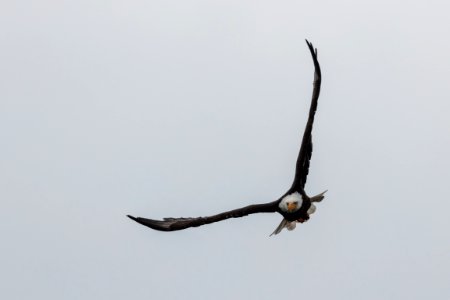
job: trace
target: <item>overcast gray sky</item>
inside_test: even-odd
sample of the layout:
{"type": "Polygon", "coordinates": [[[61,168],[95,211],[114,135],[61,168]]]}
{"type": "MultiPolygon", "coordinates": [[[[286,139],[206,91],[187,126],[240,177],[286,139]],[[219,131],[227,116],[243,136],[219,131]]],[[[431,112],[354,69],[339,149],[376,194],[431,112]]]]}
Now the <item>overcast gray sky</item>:
{"type": "Polygon", "coordinates": [[[0,291],[1,299],[210,299],[450,299],[450,202],[449,198],[450,154],[450,34],[448,1],[309,1],[135,1],[41,1],[2,1],[0,5],[0,216],[1,220],[0,291]],[[151,218],[207,215],[253,203],[275,200],[289,188],[312,93],[313,63],[303,38],[308,38],[318,49],[324,80],[313,135],[315,147],[306,189],[309,194],[330,190],[310,221],[289,232],[268,238],[282,217],[274,214],[262,214],[173,233],[154,232],[125,218],[126,213],[151,218]]]}

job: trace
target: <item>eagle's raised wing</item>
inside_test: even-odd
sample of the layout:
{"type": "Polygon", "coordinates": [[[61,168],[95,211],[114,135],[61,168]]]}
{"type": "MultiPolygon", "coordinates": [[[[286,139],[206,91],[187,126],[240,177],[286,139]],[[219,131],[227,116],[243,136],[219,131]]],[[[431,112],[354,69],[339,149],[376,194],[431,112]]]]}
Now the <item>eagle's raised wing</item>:
{"type": "Polygon", "coordinates": [[[181,230],[192,227],[196,227],[220,221],[231,218],[237,218],[257,213],[272,213],[277,211],[279,201],[275,201],[268,203],[251,205],[241,208],[206,217],[188,218],[165,218],[162,220],[157,220],[135,217],[128,215],[129,218],[143,225],[156,230],[165,231],[172,231],[181,230]]]}
{"type": "Polygon", "coordinates": [[[300,192],[304,192],[304,188],[309,170],[310,161],[312,154],[313,147],[312,142],[312,131],[315,113],[317,108],[318,100],[320,92],[321,80],[321,72],[319,63],[317,59],[317,49],[314,49],[313,44],[305,40],[308,46],[312,56],[315,68],[312,97],[308,120],[304,133],[296,165],[296,171],[294,180],[292,186],[289,191],[291,192],[296,191],[300,192]]]}

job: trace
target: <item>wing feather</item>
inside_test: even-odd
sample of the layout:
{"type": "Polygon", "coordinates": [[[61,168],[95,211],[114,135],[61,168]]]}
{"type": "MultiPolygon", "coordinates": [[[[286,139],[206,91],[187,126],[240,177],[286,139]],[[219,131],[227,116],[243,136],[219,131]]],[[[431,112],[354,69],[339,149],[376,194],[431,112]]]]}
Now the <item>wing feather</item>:
{"type": "Polygon", "coordinates": [[[320,94],[321,80],[321,72],[319,63],[317,57],[317,49],[314,49],[313,44],[305,40],[311,53],[315,68],[312,97],[308,120],[306,126],[303,137],[296,165],[296,171],[294,179],[290,192],[297,191],[304,192],[304,188],[309,170],[311,156],[312,156],[313,147],[312,140],[312,131],[314,120],[315,113],[317,109],[319,94],[320,94]]]}
{"type": "Polygon", "coordinates": [[[181,230],[192,227],[196,227],[220,221],[231,218],[237,218],[246,216],[250,214],[259,213],[272,213],[278,210],[278,201],[268,203],[251,205],[241,208],[206,217],[188,218],[163,218],[163,220],[156,220],[138,217],[137,218],[130,215],[128,215],[129,218],[143,225],[159,231],[172,231],[181,230]]]}

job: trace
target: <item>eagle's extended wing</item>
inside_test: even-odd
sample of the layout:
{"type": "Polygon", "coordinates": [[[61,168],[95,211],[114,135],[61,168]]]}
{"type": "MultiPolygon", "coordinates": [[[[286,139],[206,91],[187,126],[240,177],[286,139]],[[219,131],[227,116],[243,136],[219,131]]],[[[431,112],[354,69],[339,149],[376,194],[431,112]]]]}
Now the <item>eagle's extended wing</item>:
{"type": "Polygon", "coordinates": [[[297,191],[304,192],[304,188],[309,170],[310,161],[312,154],[313,147],[312,144],[312,137],[311,133],[312,131],[315,113],[317,108],[318,100],[320,92],[321,80],[321,72],[319,63],[317,59],[317,49],[314,49],[313,44],[305,40],[308,46],[312,56],[314,64],[315,70],[312,97],[308,121],[304,133],[301,146],[297,160],[295,177],[290,192],[297,191]]]}
{"type": "Polygon", "coordinates": [[[279,201],[275,201],[268,203],[251,205],[241,208],[221,213],[213,216],[193,218],[165,218],[162,220],[155,220],[138,217],[135,217],[128,215],[129,218],[143,225],[156,230],[165,231],[172,231],[181,230],[192,227],[196,227],[220,221],[231,218],[237,218],[256,213],[271,213],[277,211],[279,201]]]}

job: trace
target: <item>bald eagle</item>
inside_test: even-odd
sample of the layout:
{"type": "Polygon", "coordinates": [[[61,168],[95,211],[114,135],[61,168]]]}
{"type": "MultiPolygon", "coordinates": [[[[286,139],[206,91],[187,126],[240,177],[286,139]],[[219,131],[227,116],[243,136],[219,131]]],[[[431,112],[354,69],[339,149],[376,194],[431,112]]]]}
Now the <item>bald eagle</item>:
{"type": "Polygon", "coordinates": [[[308,118],[296,164],[295,176],[292,185],[286,193],[277,200],[272,202],[261,204],[255,204],[210,216],[193,218],[165,218],[162,220],[155,220],[128,215],[129,218],[143,225],[159,231],[174,231],[181,230],[192,227],[196,227],[220,221],[231,218],[237,218],[257,213],[273,213],[277,212],[283,216],[283,220],[271,235],[278,234],[285,228],[292,231],[296,226],[296,224],[306,222],[316,210],[314,203],[322,201],[324,197],[324,192],[312,197],[308,196],[304,189],[309,169],[310,161],[312,154],[312,131],[315,114],[317,107],[321,84],[321,72],[319,63],[317,57],[317,51],[310,42],[306,41],[307,45],[311,53],[315,69],[314,76],[312,98],[308,118]]]}

